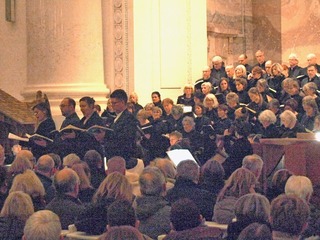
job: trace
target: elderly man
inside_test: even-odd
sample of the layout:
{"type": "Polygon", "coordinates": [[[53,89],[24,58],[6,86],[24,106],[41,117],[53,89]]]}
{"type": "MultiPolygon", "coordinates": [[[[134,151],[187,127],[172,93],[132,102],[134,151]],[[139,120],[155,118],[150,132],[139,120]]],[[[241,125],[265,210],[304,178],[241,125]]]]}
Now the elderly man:
{"type": "Polygon", "coordinates": [[[299,66],[298,65],[299,61],[297,55],[298,54],[292,53],[289,56],[289,73],[288,77],[292,78],[296,78],[301,75],[303,75],[303,69],[299,66]]]}
{"type": "Polygon", "coordinates": [[[217,86],[222,77],[228,78],[226,73],[225,68],[223,65],[223,61],[221,57],[219,56],[214,56],[212,59],[212,66],[213,66],[211,70],[211,78],[212,78],[214,82],[213,81],[213,86],[217,86]]]}
{"type": "Polygon", "coordinates": [[[213,208],[215,203],[215,199],[214,195],[207,191],[203,190],[198,187],[198,183],[200,174],[200,169],[198,165],[195,161],[191,160],[184,160],[178,164],[177,169],[177,179],[174,187],[167,192],[166,198],[171,204],[182,198],[188,198],[195,202],[199,208],[200,211],[203,217],[208,220],[212,219],[213,212],[213,208]]]}
{"type": "MultiPolygon", "coordinates": [[[[201,92],[201,85],[206,82],[208,82],[212,84],[214,84],[214,80],[211,77],[211,70],[209,66],[204,66],[202,70],[202,78],[198,79],[195,83],[194,87],[196,92],[201,92]]],[[[216,84],[217,86],[217,82],[215,82],[216,84]]]]}
{"type": "Polygon", "coordinates": [[[141,194],[141,196],[136,199],[136,210],[137,218],[140,222],[139,230],[143,233],[155,239],[160,235],[169,233],[170,229],[170,212],[171,208],[168,203],[163,197],[166,191],[166,181],[164,176],[160,169],[156,167],[146,167],[143,171],[139,178],[139,182],[141,194]]]}
{"type": "Polygon", "coordinates": [[[49,240],[58,240],[63,239],[61,236],[61,229],[62,231],[61,224],[59,218],[56,214],[51,211],[46,210],[42,210],[34,213],[30,216],[26,222],[24,229],[24,235],[22,239],[25,240],[40,240],[44,239],[49,240]]]}
{"type": "Polygon", "coordinates": [[[81,202],[78,198],[80,180],[76,172],[69,168],[65,168],[55,174],[53,183],[56,190],[56,195],[54,199],[46,206],[46,209],[52,211],[58,215],[61,221],[62,229],[68,229],[69,225],[74,223],[77,216],[85,209],[81,202]]]}
{"type": "Polygon", "coordinates": [[[65,118],[65,119],[62,124],[60,129],[61,129],[68,126],[69,125],[73,125],[77,126],[79,123],[80,119],[77,114],[75,110],[76,104],[75,100],[71,98],[67,97],[68,98],[65,98],[61,101],[60,106],[61,113],[65,118]]]}
{"type": "Polygon", "coordinates": [[[264,70],[265,70],[265,62],[266,64],[264,52],[261,50],[257,50],[259,51],[256,51],[255,55],[257,62],[258,63],[254,66],[258,66],[264,70]]]}
{"type": "Polygon", "coordinates": [[[47,203],[48,203],[54,198],[55,192],[53,185],[53,182],[51,177],[53,176],[55,172],[54,161],[51,156],[47,155],[42,155],[38,160],[35,166],[35,171],[37,176],[38,176],[44,187],[46,194],[45,198],[47,203]]]}

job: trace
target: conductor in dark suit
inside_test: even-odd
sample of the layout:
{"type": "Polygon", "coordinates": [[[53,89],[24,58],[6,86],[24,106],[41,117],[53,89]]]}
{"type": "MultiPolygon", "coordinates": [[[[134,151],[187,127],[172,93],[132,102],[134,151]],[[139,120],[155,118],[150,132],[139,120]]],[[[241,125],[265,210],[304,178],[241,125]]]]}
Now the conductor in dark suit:
{"type": "Polygon", "coordinates": [[[105,152],[107,159],[108,159],[114,156],[120,156],[127,160],[127,166],[129,163],[129,159],[135,156],[136,152],[136,140],[135,142],[137,127],[137,121],[132,113],[127,110],[127,106],[128,97],[125,91],[121,89],[117,89],[111,93],[110,97],[112,106],[115,113],[116,113],[116,117],[110,127],[114,132],[108,132],[105,137],[105,152]]]}

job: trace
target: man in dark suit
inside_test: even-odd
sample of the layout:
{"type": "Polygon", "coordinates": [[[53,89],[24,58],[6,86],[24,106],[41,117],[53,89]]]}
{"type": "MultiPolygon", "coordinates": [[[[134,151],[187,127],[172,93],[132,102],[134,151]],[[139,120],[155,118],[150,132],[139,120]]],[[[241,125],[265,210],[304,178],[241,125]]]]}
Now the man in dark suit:
{"type": "Polygon", "coordinates": [[[258,50],[255,54],[256,60],[257,60],[257,64],[252,67],[258,66],[264,70],[265,72],[265,62],[266,64],[264,52],[262,50],[258,50]]]}
{"type": "Polygon", "coordinates": [[[127,165],[129,159],[135,156],[136,152],[136,141],[137,121],[131,113],[127,109],[127,105],[128,97],[125,91],[121,89],[117,89],[111,93],[110,97],[112,106],[115,113],[116,113],[116,117],[110,127],[114,132],[108,132],[105,137],[105,145],[106,155],[107,159],[108,159],[114,156],[120,156],[127,160],[127,165]]]}
{"type": "Polygon", "coordinates": [[[320,79],[317,75],[317,69],[315,65],[309,65],[307,68],[307,77],[302,80],[301,83],[301,87],[303,87],[306,83],[310,82],[314,82],[317,86],[319,90],[320,88],[320,79]]]}

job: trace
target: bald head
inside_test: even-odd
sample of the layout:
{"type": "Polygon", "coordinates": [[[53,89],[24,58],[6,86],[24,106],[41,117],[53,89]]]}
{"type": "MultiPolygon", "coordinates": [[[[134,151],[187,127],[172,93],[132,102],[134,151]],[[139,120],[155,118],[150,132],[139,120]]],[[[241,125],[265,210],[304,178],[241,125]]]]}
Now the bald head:
{"type": "Polygon", "coordinates": [[[52,171],[54,167],[54,162],[53,158],[49,155],[42,155],[38,160],[36,166],[36,170],[38,171],[46,174],[50,174],[52,171]]]}
{"type": "Polygon", "coordinates": [[[53,183],[56,190],[58,194],[67,194],[65,193],[71,194],[75,194],[77,197],[78,191],[77,193],[78,190],[76,186],[78,186],[80,181],[79,182],[79,178],[76,172],[73,170],[69,168],[65,168],[55,174],[53,183]]]}
{"type": "Polygon", "coordinates": [[[107,161],[107,169],[108,167],[106,174],[108,175],[114,172],[118,172],[124,175],[125,175],[126,168],[126,164],[125,159],[119,156],[115,156],[111,158],[107,161]]]}

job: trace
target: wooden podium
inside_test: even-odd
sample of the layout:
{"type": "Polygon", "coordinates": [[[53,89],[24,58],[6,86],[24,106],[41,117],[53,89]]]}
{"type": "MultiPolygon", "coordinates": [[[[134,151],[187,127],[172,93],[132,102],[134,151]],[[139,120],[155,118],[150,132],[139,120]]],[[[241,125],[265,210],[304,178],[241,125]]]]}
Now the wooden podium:
{"type": "Polygon", "coordinates": [[[314,139],[285,138],[284,138],[279,138],[275,139],[260,139],[260,143],[252,143],[254,153],[255,153],[262,157],[264,164],[262,172],[260,181],[262,185],[265,193],[267,189],[267,178],[273,171],[281,159],[284,154],[284,158],[285,156],[284,167],[291,171],[296,175],[303,175],[309,177],[314,187],[316,186],[320,186],[320,143],[314,139]]]}

